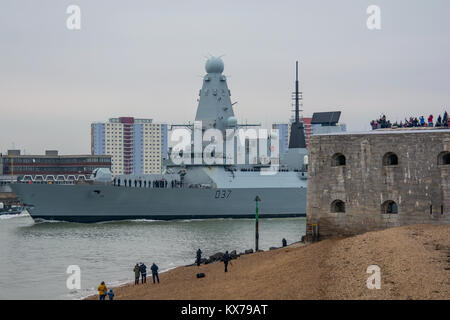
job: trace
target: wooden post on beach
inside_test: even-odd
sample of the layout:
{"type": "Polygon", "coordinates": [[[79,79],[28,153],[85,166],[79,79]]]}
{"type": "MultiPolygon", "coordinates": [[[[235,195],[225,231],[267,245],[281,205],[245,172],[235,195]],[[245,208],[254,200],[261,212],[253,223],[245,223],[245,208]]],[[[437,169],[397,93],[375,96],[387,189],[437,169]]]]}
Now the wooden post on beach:
{"type": "Polygon", "coordinates": [[[255,251],[256,253],[259,249],[259,232],[258,227],[259,221],[258,223],[259,218],[258,207],[258,202],[261,201],[258,195],[255,198],[256,207],[255,212],[255,251]]]}

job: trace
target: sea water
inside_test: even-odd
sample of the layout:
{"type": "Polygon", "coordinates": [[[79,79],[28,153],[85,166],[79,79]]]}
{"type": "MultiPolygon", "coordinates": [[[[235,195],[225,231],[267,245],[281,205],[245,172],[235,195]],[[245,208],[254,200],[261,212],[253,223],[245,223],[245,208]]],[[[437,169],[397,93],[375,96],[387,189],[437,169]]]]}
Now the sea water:
{"type": "MultiPolygon", "coordinates": [[[[35,223],[27,213],[19,215],[11,216],[0,216],[0,299],[79,299],[95,293],[100,282],[104,280],[108,287],[120,285],[134,280],[133,267],[138,262],[143,262],[149,267],[154,261],[162,271],[185,265],[194,263],[197,249],[203,250],[202,257],[208,257],[215,253],[236,250],[238,253],[255,246],[255,221],[251,219],[217,219],[160,221],[150,220],[136,220],[88,224],[61,222],[45,222],[35,223]],[[66,269],[71,265],[79,266],[81,273],[81,289],[68,289],[66,283],[69,276],[66,269]]],[[[290,243],[299,241],[305,233],[305,218],[273,218],[259,220],[259,249],[267,250],[273,246],[281,246],[282,237],[290,243]]]]}

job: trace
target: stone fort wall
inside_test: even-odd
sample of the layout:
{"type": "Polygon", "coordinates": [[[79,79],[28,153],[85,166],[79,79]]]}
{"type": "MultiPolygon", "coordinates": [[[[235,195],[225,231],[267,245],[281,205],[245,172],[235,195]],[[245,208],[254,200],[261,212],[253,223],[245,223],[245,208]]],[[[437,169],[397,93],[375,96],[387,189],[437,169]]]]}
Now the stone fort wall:
{"type": "Polygon", "coordinates": [[[309,145],[309,173],[307,193],[307,230],[306,239],[311,241],[317,226],[320,239],[336,236],[347,236],[397,226],[422,223],[437,224],[450,224],[450,130],[414,130],[398,129],[396,130],[379,130],[362,134],[337,134],[312,136],[309,145]]]}

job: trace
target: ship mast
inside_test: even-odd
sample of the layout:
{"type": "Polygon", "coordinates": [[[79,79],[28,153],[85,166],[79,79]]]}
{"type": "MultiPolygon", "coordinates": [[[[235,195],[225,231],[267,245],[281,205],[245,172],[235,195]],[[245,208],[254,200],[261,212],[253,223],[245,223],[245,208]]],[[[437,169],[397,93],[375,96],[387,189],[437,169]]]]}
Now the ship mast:
{"type": "Polygon", "coordinates": [[[289,149],[306,148],[306,144],[304,128],[303,123],[300,119],[299,113],[300,111],[300,94],[299,90],[298,71],[298,61],[296,61],[296,73],[295,90],[295,94],[294,98],[295,102],[295,121],[291,124],[291,128],[289,144],[289,149]]]}
{"type": "Polygon", "coordinates": [[[14,167],[13,160],[13,154],[11,154],[11,183],[13,183],[14,177],[13,179],[14,173],[13,165],[14,167]]]}
{"type": "Polygon", "coordinates": [[[295,92],[295,123],[299,123],[299,93],[298,74],[298,61],[296,61],[296,73],[295,92]]]}

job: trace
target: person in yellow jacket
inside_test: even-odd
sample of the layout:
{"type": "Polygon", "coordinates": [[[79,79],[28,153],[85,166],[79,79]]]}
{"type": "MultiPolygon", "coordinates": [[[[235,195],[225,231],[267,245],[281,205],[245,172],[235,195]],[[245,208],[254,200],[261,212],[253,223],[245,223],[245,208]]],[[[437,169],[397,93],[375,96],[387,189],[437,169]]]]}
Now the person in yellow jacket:
{"type": "Polygon", "coordinates": [[[105,300],[107,293],[107,288],[104,282],[100,282],[102,283],[98,286],[99,299],[101,300],[105,300]]]}

